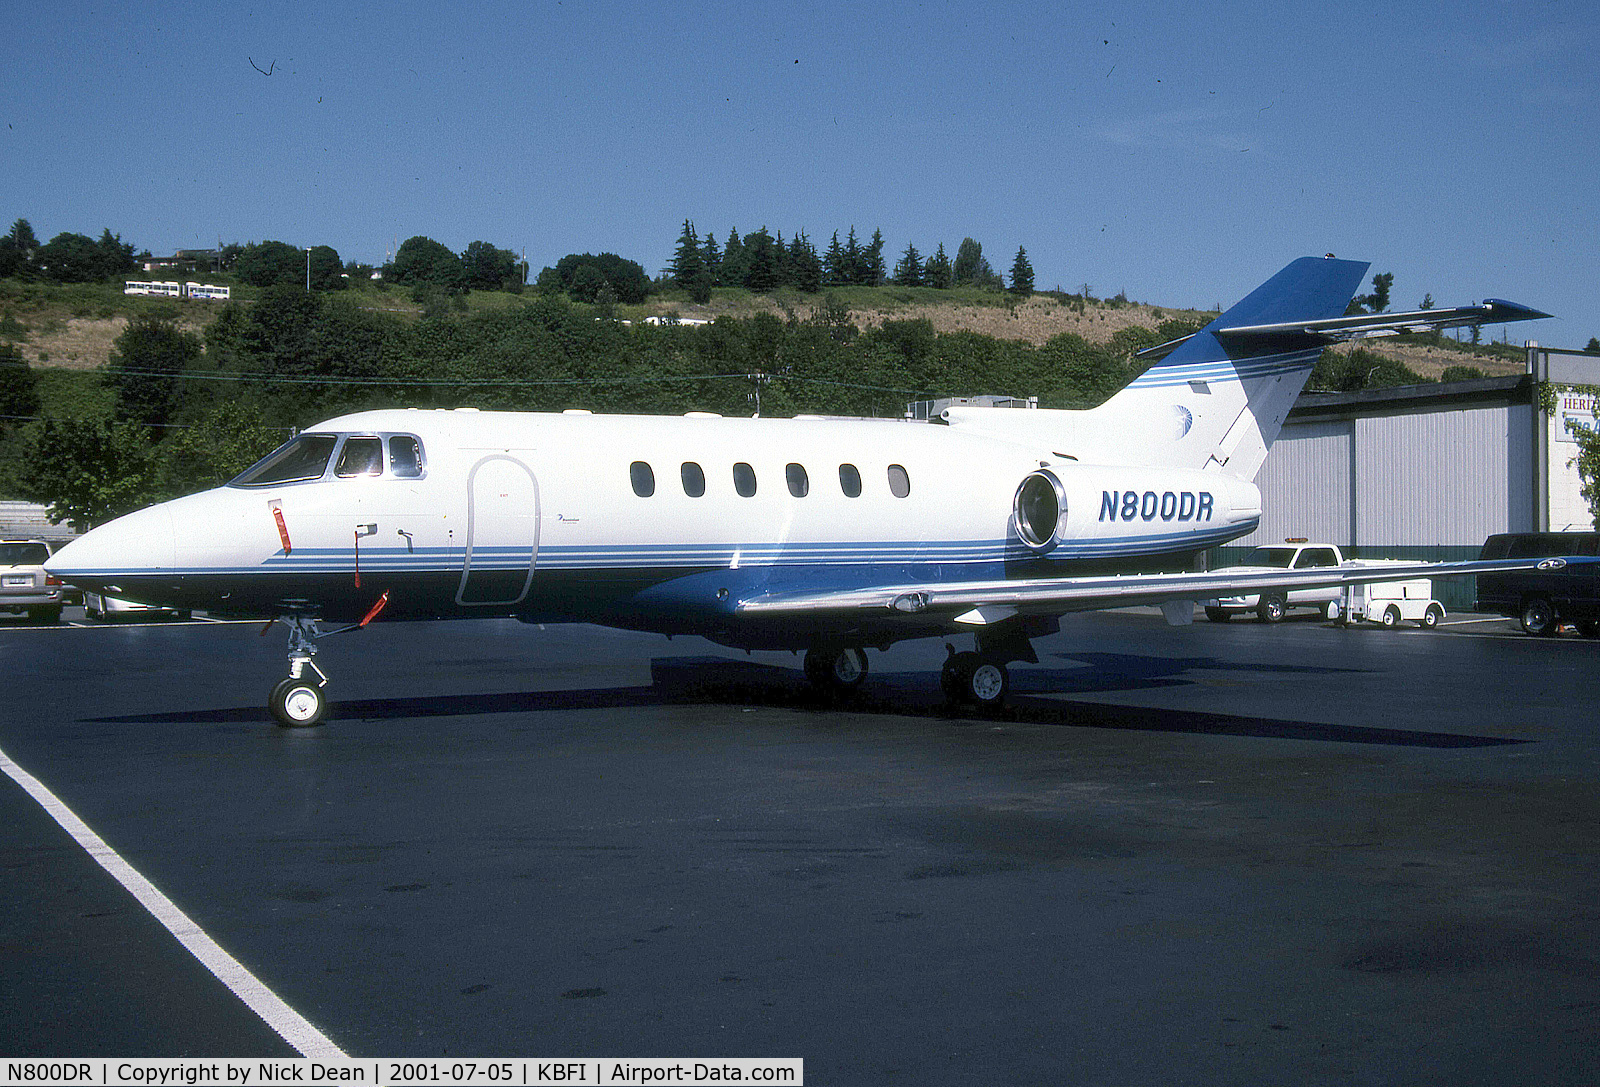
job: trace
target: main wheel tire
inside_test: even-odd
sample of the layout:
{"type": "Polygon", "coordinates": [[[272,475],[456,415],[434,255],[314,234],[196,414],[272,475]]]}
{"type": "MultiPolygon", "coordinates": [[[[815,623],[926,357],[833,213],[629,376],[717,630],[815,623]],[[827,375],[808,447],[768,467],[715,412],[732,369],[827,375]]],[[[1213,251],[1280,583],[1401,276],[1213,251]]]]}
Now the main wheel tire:
{"type": "Polygon", "coordinates": [[[321,723],[327,713],[327,701],[321,687],[311,680],[287,678],[279,682],[272,691],[269,707],[279,725],[288,728],[312,727],[321,723]]]}
{"type": "Polygon", "coordinates": [[[48,624],[57,624],[61,620],[62,608],[59,604],[39,607],[28,609],[28,617],[31,622],[40,622],[48,624]]]}
{"type": "Polygon", "coordinates": [[[1535,597],[1525,602],[1521,615],[1521,625],[1526,633],[1537,636],[1555,636],[1559,629],[1557,615],[1552,604],[1545,598],[1535,597]]]}
{"type": "Polygon", "coordinates": [[[1205,615],[1209,621],[1217,623],[1223,623],[1228,622],[1231,618],[1231,612],[1225,608],[1217,607],[1205,607],[1205,615]]]}
{"type": "Polygon", "coordinates": [[[1277,623],[1283,620],[1287,612],[1286,598],[1278,595],[1270,595],[1262,597],[1258,604],[1257,613],[1259,621],[1266,623],[1277,623]]]}
{"type": "Polygon", "coordinates": [[[1009,690],[1009,674],[1004,662],[970,651],[955,654],[947,659],[941,671],[941,686],[949,699],[983,708],[991,708],[1002,704],[1009,690]]]}
{"type": "Polygon", "coordinates": [[[1393,629],[1397,628],[1401,620],[1401,613],[1395,605],[1391,605],[1385,609],[1381,619],[1382,625],[1387,629],[1393,629]]]}
{"type": "Polygon", "coordinates": [[[840,694],[852,692],[865,681],[869,668],[865,651],[858,647],[817,646],[807,651],[804,661],[804,671],[810,684],[823,692],[840,694]]]}
{"type": "Polygon", "coordinates": [[[1432,629],[1436,628],[1443,618],[1443,610],[1439,605],[1431,604],[1426,610],[1421,620],[1421,625],[1426,629],[1432,629]]]}

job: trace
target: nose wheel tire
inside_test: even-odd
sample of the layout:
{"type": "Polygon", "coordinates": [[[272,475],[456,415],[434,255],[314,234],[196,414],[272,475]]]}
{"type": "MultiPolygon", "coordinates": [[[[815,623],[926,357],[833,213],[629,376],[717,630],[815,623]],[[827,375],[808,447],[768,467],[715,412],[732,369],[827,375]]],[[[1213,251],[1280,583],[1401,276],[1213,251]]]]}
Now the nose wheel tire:
{"type": "Polygon", "coordinates": [[[316,682],[308,679],[287,678],[278,683],[273,689],[269,705],[272,713],[280,726],[288,728],[302,728],[315,726],[321,723],[327,713],[327,701],[322,689],[316,682]]]}

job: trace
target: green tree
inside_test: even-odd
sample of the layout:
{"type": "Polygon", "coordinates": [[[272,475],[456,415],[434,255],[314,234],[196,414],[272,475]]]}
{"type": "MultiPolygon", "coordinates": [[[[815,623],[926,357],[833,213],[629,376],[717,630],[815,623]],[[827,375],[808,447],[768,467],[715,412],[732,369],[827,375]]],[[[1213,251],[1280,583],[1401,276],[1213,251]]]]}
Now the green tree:
{"type": "Polygon", "coordinates": [[[239,474],[289,437],[288,429],[270,426],[263,422],[258,407],[235,400],[221,403],[198,417],[192,425],[176,431],[162,444],[166,458],[163,470],[163,489],[166,494],[176,496],[222,485],[239,474]]]}
{"type": "Polygon", "coordinates": [[[309,251],[310,285],[312,290],[324,291],[345,289],[346,283],[344,276],[344,266],[339,254],[333,247],[324,245],[314,247],[309,251]]]}
{"type": "Polygon", "coordinates": [[[881,286],[887,278],[887,268],[883,255],[885,243],[880,230],[875,230],[871,241],[862,252],[863,284],[869,286],[881,286]]]}
{"type": "Polygon", "coordinates": [[[100,420],[45,420],[20,479],[24,495],[31,500],[49,505],[48,515],[55,524],[64,521],[91,527],[141,507],[157,496],[157,455],[138,425],[100,420]]]}
{"type": "Polygon", "coordinates": [[[501,290],[514,283],[520,287],[520,283],[516,281],[517,256],[512,251],[498,248],[485,241],[472,241],[459,256],[467,288],[472,290],[487,291],[501,290]]]}
{"type": "Polygon", "coordinates": [[[680,288],[688,292],[693,302],[702,304],[710,300],[712,279],[704,258],[703,250],[692,221],[685,219],[671,267],[674,282],[680,288]]]}
{"type": "Polygon", "coordinates": [[[744,244],[746,267],[743,285],[750,290],[763,293],[773,291],[779,284],[779,272],[777,254],[773,238],[764,226],[745,237],[744,244]]]}
{"type": "Polygon", "coordinates": [[[1008,290],[1011,294],[1026,298],[1034,292],[1034,273],[1026,254],[1025,249],[1020,246],[1011,270],[1011,282],[1008,290]]]}
{"type": "MultiPolygon", "coordinates": [[[[181,376],[203,353],[199,337],[178,327],[172,320],[152,314],[144,313],[135,317],[114,344],[104,382],[116,392],[115,418],[157,429],[172,419],[182,395],[181,376]]],[[[158,430],[152,430],[148,436],[153,441],[162,437],[158,430]]]]}
{"type": "Polygon", "coordinates": [[[924,271],[921,257],[913,243],[909,244],[895,268],[893,279],[896,284],[902,286],[922,286],[924,281],[924,271]]]}
{"type": "Polygon", "coordinates": [[[952,269],[953,283],[957,286],[965,286],[977,284],[987,264],[983,257],[981,244],[970,237],[965,237],[960,244],[952,269]]]}
{"type": "Polygon", "coordinates": [[[36,263],[40,274],[45,278],[58,283],[92,282],[100,278],[101,253],[95,241],[82,234],[62,232],[37,250],[36,263]]]}
{"type": "Polygon", "coordinates": [[[1592,336],[1585,348],[1585,353],[1594,354],[1600,354],[1600,338],[1592,336]]]}
{"type": "Polygon", "coordinates": [[[17,429],[30,417],[37,415],[41,407],[37,378],[19,349],[10,343],[0,343],[0,436],[17,429]]]}
{"type": "Polygon", "coordinates": [[[798,233],[788,249],[791,284],[797,289],[806,293],[816,293],[821,290],[823,279],[823,265],[820,257],[804,230],[798,233]]]}
{"type": "Polygon", "coordinates": [[[234,260],[234,272],[241,281],[249,285],[264,288],[275,286],[303,286],[306,278],[306,251],[276,240],[268,240],[261,243],[246,244],[234,260]]]}
{"type": "Polygon", "coordinates": [[[120,235],[115,235],[106,227],[96,244],[97,258],[97,278],[119,277],[134,271],[138,266],[134,258],[132,244],[122,242],[120,235]]]}
{"type": "Polygon", "coordinates": [[[1576,468],[1580,481],[1580,492],[1591,512],[1592,520],[1596,528],[1600,530],[1600,433],[1569,419],[1566,426],[1578,446],[1578,454],[1569,460],[1569,466],[1576,468]]]}
{"type": "Polygon", "coordinates": [[[941,242],[933,256],[928,259],[924,271],[924,278],[927,286],[941,290],[948,289],[952,282],[952,266],[941,242]]]}
{"type": "Polygon", "coordinates": [[[414,286],[430,284],[452,293],[466,289],[466,275],[460,258],[443,244],[423,236],[414,236],[402,243],[395,255],[392,270],[392,279],[401,285],[414,286]]]}

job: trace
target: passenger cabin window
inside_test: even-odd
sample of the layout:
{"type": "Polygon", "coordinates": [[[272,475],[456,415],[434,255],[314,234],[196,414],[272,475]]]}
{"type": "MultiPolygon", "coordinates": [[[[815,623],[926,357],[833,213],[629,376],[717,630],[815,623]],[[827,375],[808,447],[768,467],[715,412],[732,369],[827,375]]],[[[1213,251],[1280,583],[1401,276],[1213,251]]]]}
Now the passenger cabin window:
{"type": "Polygon", "coordinates": [[[652,467],[647,463],[642,461],[634,461],[630,467],[630,474],[633,492],[638,496],[644,498],[651,497],[655,490],[655,480],[652,467]]]}
{"type": "Polygon", "coordinates": [[[862,491],[862,481],[859,471],[854,464],[844,463],[839,466],[839,477],[841,489],[845,496],[853,498],[861,496],[862,491]]]}
{"type": "Polygon", "coordinates": [[[757,481],[754,469],[748,463],[740,462],[733,466],[733,477],[736,493],[742,497],[751,497],[755,495],[757,487],[757,481]]]}
{"type": "Polygon", "coordinates": [[[684,462],[681,467],[681,478],[684,492],[688,497],[696,498],[704,496],[706,488],[706,482],[703,470],[699,464],[694,462],[684,462]]]}
{"type": "Polygon", "coordinates": [[[786,467],[786,477],[788,488],[792,496],[798,498],[806,497],[809,490],[808,474],[803,466],[797,463],[789,463],[786,467]]]}
{"type": "Polygon", "coordinates": [[[398,435],[388,438],[391,472],[396,478],[420,478],[423,474],[423,459],[419,440],[414,436],[398,435]]]}
{"type": "Polygon", "coordinates": [[[335,475],[341,478],[349,478],[381,475],[383,470],[383,454],[381,438],[376,437],[350,437],[345,439],[335,467],[335,475]]]}
{"type": "Polygon", "coordinates": [[[892,494],[897,498],[904,498],[908,496],[910,491],[909,477],[905,468],[896,464],[891,464],[887,470],[889,486],[892,494]]]}
{"type": "Polygon", "coordinates": [[[238,487],[265,486],[320,479],[325,473],[337,442],[337,436],[329,434],[303,434],[292,439],[240,474],[229,485],[238,487]]]}

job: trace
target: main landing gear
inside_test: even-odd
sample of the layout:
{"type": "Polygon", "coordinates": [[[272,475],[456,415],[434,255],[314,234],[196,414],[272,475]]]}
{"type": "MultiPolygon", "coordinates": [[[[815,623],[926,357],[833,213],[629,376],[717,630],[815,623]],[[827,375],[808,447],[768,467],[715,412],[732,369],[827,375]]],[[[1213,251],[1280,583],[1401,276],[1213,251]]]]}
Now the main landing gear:
{"type": "Polygon", "coordinates": [[[970,651],[956,652],[952,646],[946,645],[948,655],[941,670],[940,682],[947,699],[955,703],[963,703],[982,708],[993,708],[1002,704],[1009,690],[1009,672],[1003,659],[980,652],[970,651]]]}

